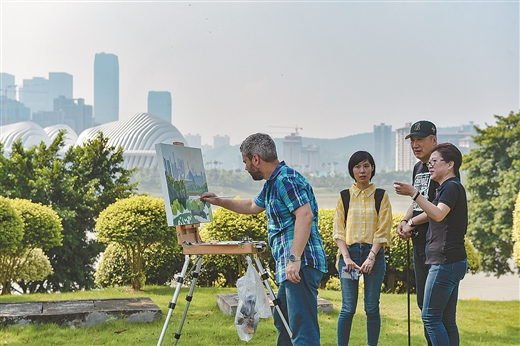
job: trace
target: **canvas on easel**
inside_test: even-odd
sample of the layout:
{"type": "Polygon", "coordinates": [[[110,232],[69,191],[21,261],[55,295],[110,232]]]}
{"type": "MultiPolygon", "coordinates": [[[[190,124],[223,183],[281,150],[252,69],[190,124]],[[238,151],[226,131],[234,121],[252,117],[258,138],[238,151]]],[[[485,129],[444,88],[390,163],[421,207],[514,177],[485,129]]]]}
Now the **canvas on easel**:
{"type": "Polygon", "coordinates": [[[212,221],[211,203],[199,201],[200,195],[208,190],[204,166],[201,149],[198,148],[186,147],[182,145],[173,145],[162,143],[157,143],[155,147],[158,159],[158,164],[161,183],[166,210],[167,222],[169,226],[175,226],[204,223],[212,221]]]}

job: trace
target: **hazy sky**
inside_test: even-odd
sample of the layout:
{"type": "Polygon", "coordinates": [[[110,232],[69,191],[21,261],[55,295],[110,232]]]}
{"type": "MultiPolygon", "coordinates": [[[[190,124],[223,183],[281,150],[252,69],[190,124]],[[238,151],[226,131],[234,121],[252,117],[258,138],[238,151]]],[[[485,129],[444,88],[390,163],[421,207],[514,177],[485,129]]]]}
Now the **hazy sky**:
{"type": "Polygon", "coordinates": [[[250,132],[267,132],[278,138],[288,134],[297,126],[304,137],[335,138],[372,131],[374,124],[389,123],[395,131],[407,122],[425,118],[432,120],[440,127],[457,126],[473,121],[478,125],[495,124],[493,114],[506,115],[519,109],[519,1],[472,2],[466,1],[232,1],[225,2],[207,1],[1,1],[1,44],[0,71],[15,75],[17,85],[32,77],[48,77],[48,72],[66,72],[74,76],[74,98],[84,98],[87,104],[93,104],[93,71],[95,54],[101,52],[117,54],[120,66],[120,119],[147,110],[147,91],[170,91],[172,95],[173,123],[183,134],[201,134],[203,143],[212,144],[213,135],[229,135],[232,144],[239,144],[250,132]]]}

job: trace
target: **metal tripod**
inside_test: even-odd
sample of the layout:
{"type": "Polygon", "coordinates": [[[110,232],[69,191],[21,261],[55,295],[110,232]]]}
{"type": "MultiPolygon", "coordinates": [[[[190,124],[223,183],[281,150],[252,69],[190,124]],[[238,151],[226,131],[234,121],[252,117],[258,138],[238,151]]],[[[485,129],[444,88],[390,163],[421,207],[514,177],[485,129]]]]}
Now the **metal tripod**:
{"type": "MultiPolygon", "coordinates": [[[[187,270],[190,260],[190,256],[185,254],[185,261],[181,272],[177,279],[177,283],[175,291],[171,301],[168,306],[169,310],[158,341],[157,346],[161,345],[164,339],[172,313],[175,308],[176,304],[187,270]]],[[[194,271],[192,273],[192,280],[188,294],[186,297],[186,304],[180,322],[178,329],[174,336],[175,341],[174,345],[177,345],[181,335],[182,328],[186,318],[189,307],[200,271],[203,257],[203,255],[198,255],[194,271]]],[[[267,288],[274,305],[277,310],[282,321],[290,337],[292,337],[292,333],[280,307],[280,300],[276,298],[276,296],[268,280],[268,275],[262,265],[258,257],[254,257],[265,287],[267,288]]],[[[246,256],[248,263],[252,263],[250,257],[246,256]]]]}

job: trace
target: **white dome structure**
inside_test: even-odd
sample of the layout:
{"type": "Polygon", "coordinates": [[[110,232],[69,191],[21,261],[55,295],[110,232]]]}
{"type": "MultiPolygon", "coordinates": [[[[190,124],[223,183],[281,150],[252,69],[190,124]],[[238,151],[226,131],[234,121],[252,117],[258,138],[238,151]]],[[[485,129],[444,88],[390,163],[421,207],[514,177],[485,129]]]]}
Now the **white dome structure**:
{"type": "Polygon", "coordinates": [[[129,169],[135,167],[149,168],[157,165],[155,146],[156,143],[166,143],[181,142],[186,143],[186,140],[176,127],[167,121],[153,115],[146,113],[138,113],[133,116],[125,119],[104,124],[84,130],[79,136],[76,144],[80,145],[84,143],[89,139],[94,139],[100,131],[108,140],[108,144],[117,148],[121,146],[124,151],[124,167],[129,169]]]}
{"type": "Polygon", "coordinates": [[[52,141],[48,135],[43,129],[42,127],[31,121],[23,121],[25,122],[20,122],[2,126],[0,128],[0,142],[4,143],[4,148],[5,154],[10,153],[13,142],[19,138],[21,138],[23,147],[28,148],[34,145],[39,145],[43,141],[46,145],[50,145],[52,141]]]}
{"type": "Polygon", "coordinates": [[[59,125],[54,125],[47,127],[43,129],[51,140],[52,142],[57,136],[59,131],[62,130],[66,130],[65,139],[64,137],[65,142],[65,146],[63,149],[64,151],[68,149],[68,147],[75,145],[77,141],[78,137],[78,136],[74,130],[69,126],[64,124],[57,124],[59,125]]]}

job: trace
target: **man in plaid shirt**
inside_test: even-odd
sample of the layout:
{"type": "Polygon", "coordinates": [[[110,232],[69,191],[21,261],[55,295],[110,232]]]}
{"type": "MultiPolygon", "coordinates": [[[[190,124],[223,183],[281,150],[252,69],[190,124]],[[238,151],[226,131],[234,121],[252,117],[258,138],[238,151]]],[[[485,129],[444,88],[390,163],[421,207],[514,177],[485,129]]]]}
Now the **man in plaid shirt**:
{"type": "Polygon", "coordinates": [[[292,339],[288,334],[276,310],[274,314],[274,321],[278,331],[277,345],[303,345],[307,346],[320,344],[320,333],[317,314],[317,295],[320,282],[327,269],[327,263],[323,242],[318,229],[318,206],[311,186],[301,174],[278,160],[275,143],[268,134],[256,133],[246,138],[240,147],[245,167],[254,180],[266,180],[262,191],[253,199],[236,200],[221,198],[210,192],[203,194],[200,199],[242,214],[257,214],[265,210],[268,223],[268,240],[276,265],[276,281],[279,286],[278,296],[282,312],[286,318],[292,333],[292,339]]]}

